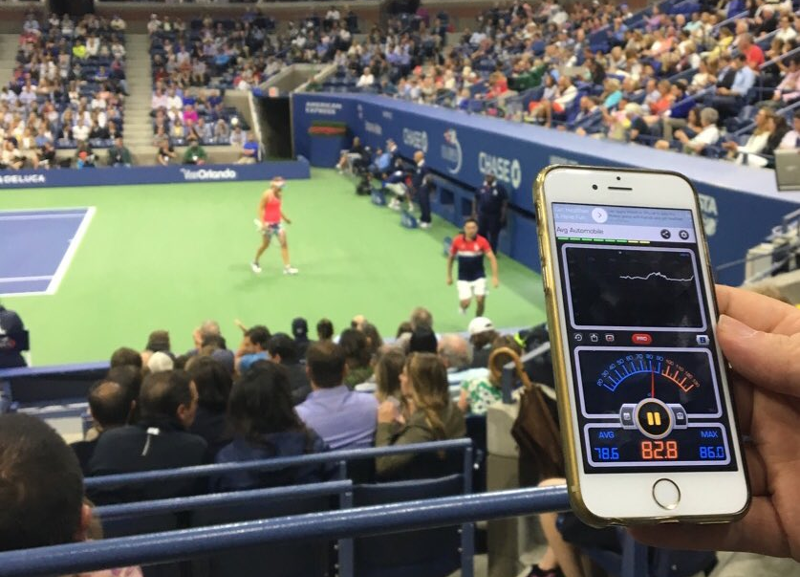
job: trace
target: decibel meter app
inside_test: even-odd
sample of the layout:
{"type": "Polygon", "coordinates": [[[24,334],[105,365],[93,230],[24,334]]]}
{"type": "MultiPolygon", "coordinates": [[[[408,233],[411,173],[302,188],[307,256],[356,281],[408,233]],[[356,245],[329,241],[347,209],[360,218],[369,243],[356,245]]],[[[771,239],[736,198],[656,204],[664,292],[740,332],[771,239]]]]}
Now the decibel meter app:
{"type": "Polygon", "coordinates": [[[553,211],[567,323],[568,347],[573,376],[585,473],[612,472],[736,470],[728,416],[721,387],[715,346],[711,329],[711,311],[702,287],[701,265],[691,210],[682,210],[553,203],[553,211]]]}

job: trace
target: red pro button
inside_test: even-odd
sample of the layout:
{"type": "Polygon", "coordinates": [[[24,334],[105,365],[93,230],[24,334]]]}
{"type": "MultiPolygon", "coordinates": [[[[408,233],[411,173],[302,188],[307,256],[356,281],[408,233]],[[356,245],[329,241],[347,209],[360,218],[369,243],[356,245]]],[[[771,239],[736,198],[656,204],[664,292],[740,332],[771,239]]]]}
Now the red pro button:
{"type": "Polygon", "coordinates": [[[652,339],[651,335],[644,333],[637,333],[632,335],[632,343],[638,345],[649,345],[652,343],[652,339]]]}

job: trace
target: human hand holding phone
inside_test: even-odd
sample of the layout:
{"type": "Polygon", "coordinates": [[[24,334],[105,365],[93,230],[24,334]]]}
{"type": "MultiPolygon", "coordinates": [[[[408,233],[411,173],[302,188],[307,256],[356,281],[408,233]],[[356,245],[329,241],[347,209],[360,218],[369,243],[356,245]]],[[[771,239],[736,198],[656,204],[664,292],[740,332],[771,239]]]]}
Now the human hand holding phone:
{"type": "Polygon", "coordinates": [[[800,528],[796,521],[800,516],[800,458],[800,430],[797,426],[800,414],[800,309],[765,296],[725,286],[718,286],[716,292],[721,315],[717,329],[719,342],[736,375],[732,380],[741,430],[753,440],[744,446],[753,499],[748,513],[740,520],[726,525],[695,525],[636,527],[630,531],[639,540],[659,546],[680,549],[724,550],[749,551],[770,556],[791,557],[800,562],[800,528]]]}

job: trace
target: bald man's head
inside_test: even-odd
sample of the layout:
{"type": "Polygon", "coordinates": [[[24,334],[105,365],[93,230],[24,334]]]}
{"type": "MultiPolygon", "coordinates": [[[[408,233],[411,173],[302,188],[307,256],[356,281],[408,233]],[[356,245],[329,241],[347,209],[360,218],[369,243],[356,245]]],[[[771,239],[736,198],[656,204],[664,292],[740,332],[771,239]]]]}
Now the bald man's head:
{"type": "Polygon", "coordinates": [[[133,409],[134,399],[129,388],[110,380],[105,380],[98,383],[90,389],[88,400],[91,413],[94,420],[100,429],[105,430],[126,425],[133,409]]]}

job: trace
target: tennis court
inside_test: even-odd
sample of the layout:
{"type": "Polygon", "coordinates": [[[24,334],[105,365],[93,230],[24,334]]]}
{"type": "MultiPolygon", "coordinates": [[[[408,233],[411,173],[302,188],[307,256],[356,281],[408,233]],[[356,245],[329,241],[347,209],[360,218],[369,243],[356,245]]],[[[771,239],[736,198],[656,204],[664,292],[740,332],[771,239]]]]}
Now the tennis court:
{"type": "Polygon", "coordinates": [[[0,211],[0,296],[17,296],[55,293],[65,275],[95,212],[93,208],[14,211],[0,211]]]}
{"type": "MultiPolygon", "coordinates": [[[[442,242],[458,232],[450,223],[435,217],[431,230],[410,230],[400,226],[400,214],[354,195],[354,181],[333,171],[314,169],[311,180],[287,182],[283,211],[293,222],[287,228],[292,264],[301,270],[295,277],[284,276],[277,242],[261,258],[262,274],[254,275],[249,267],[261,237],[252,224],[265,183],[254,182],[69,188],[1,191],[0,198],[0,297],[5,307],[17,310],[29,328],[37,365],[104,360],[118,346],[144,347],[150,330],[169,329],[174,352],[183,352],[192,346],[192,330],[205,319],[218,320],[231,348],[238,346],[241,333],[234,323],[237,318],[246,325],[265,324],[274,332],[289,332],[294,317],[306,317],[312,330],[321,317],[331,318],[337,333],[346,328],[355,314],[364,314],[387,337],[394,337],[398,325],[420,304],[432,311],[437,332],[465,331],[471,317],[460,315],[455,287],[447,287],[442,242]]],[[[501,286],[488,296],[486,314],[499,327],[522,327],[545,321],[540,277],[508,257],[499,258],[501,286]]]]}

